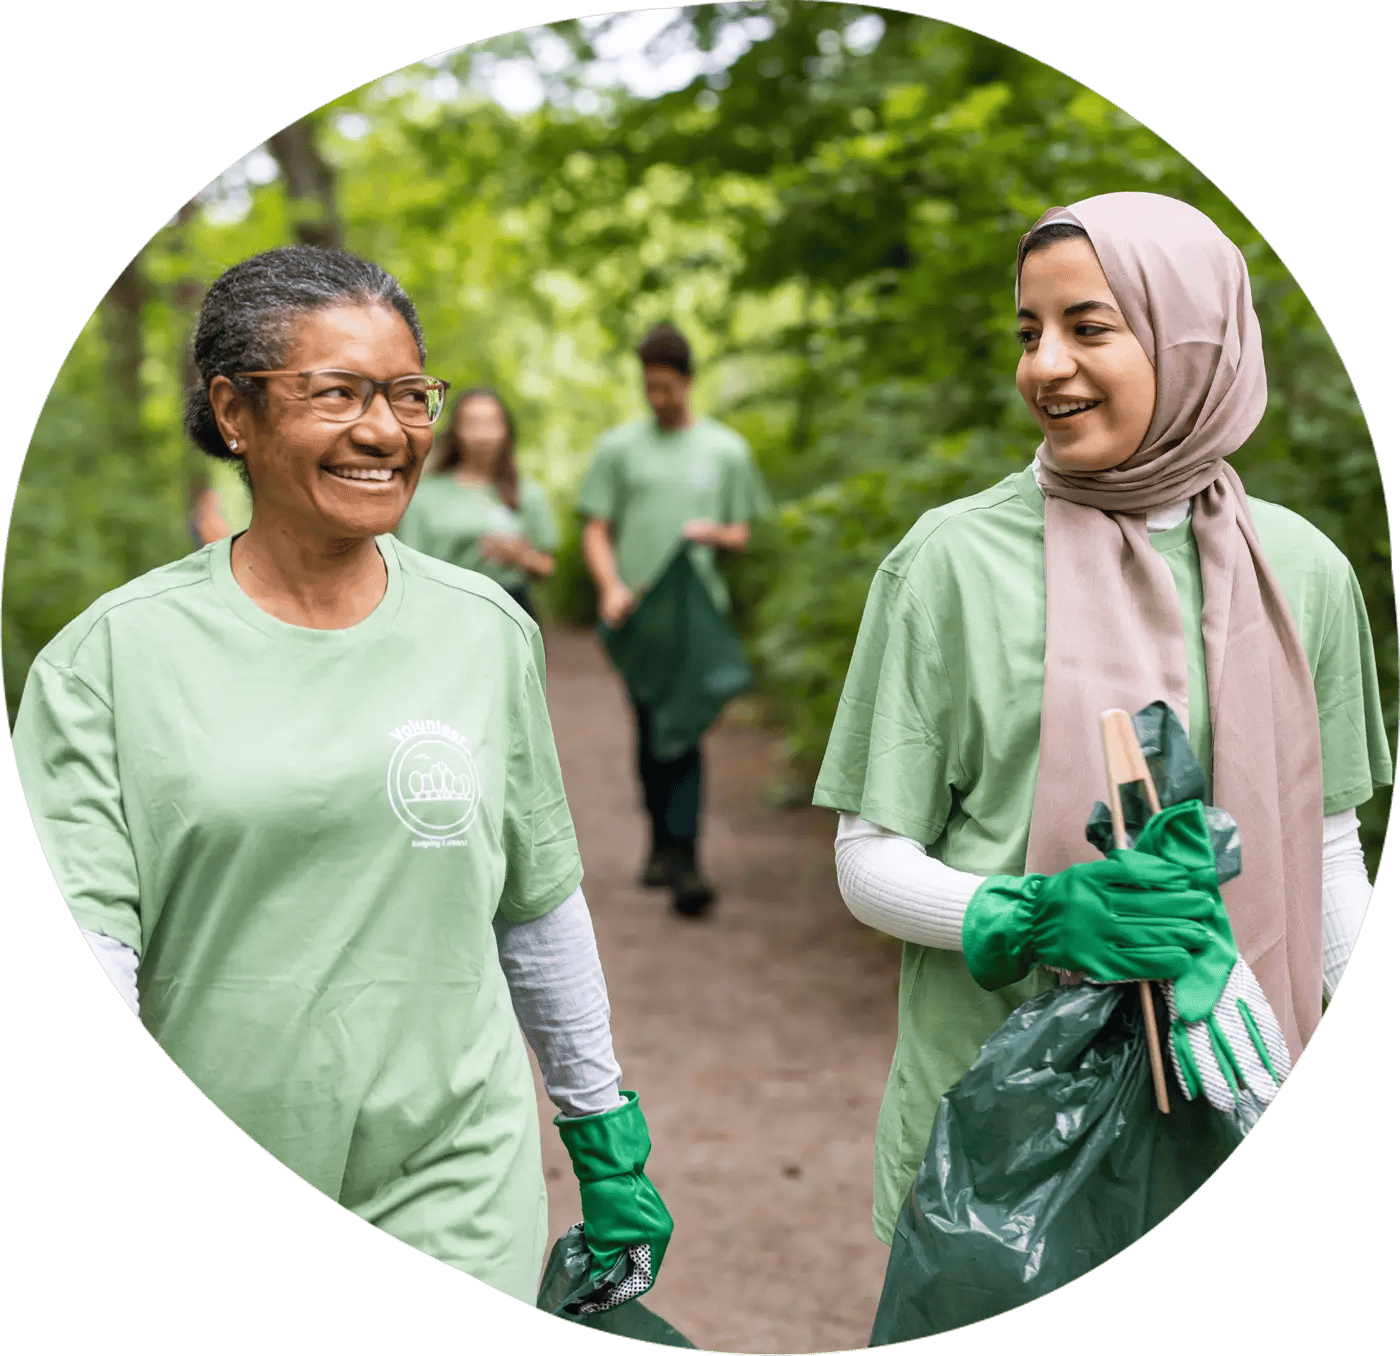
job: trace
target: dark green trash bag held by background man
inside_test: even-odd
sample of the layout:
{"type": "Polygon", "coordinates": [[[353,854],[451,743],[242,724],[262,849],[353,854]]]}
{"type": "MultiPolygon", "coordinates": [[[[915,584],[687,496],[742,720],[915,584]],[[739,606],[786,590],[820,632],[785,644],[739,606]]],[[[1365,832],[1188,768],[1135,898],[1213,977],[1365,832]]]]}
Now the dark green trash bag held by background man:
{"type": "Polygon", "coordinates": [[[617,630],[598,624],[607,654],[623,679],[633,699],[651,710],[651,754],[659,759],[673,758],[694,745],[713,723],[726,703],[751,685],[752,673],[737,634],[717,606],[683,544],[640,600],[635,610],[617,630]]]}

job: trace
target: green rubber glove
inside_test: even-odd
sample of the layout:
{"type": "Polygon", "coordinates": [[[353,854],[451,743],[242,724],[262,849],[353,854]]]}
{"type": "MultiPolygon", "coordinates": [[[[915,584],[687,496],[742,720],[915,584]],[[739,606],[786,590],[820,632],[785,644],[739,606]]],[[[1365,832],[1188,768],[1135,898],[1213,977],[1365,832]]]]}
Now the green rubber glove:
{"type": "Polygon", "coordinates": [[[654,1283],[673,1230],[673,1220],[658,1192],[643,1171],[652,1145],[636,1092],[622,1091],[623,1104],[612,1111],[576,1119],[556,1117],[554,1121],[572,1163],[579,1186],[586,1243],[595,1262],[592,1273],[603,1296],[589,1308],[607,1308],[645,1293],[654,1283]]]}
{"type": "MultiPolygon", "coordinates": [[[[1170,1023],[1169,1045],[1176,1077],[1188,1100],[1204,1092],[1211,1106],[1229,1115],[1248,1093],[1261,1109],[1271,1102],[1292,1064],[1279,1023],[1251,969],[1240,956],[1218,888],[1214,890],[1215,908],[1202,920],[1207,936],[1189,968],[1165,986],[1170,1023]]],[[[1183,814],[1168,820],[1169,810],[1151,818],[1136,842],[1137,850],[1155,854],[1184,868],[1193,884],[1205,890],[1217,879],[1215,854],[1203,811],[1198,826],[1183,814]]],[[[1191,800],[1172,810],[1201,804],[1191,800]]]]}
{"type": "Polygon", "coordinates": [[[1175,859],[1145,849],[1142,838],[1135,849],[1112,849],[1105,859],[1074,865],[1054,875],[991,876],[975,892],[963,920],[963,948],[971,973],[981,987],[996,990],[1024,977],[1034,964],[1075,972],[1104,983],[1149,979],[1176,979],[1190,972],[1197,956],[1212,940],[1207,924],[1220,906],[1210,842],[1198,802],[1187,802],[1160,812],[1147,827],[1157,826],[1154,841],[1169,843],[1183,837],[1193,850],[1186,854],[1193,865],[1196,835],[1204,835],[1210,873],[1192,870],[1175,859]]]}

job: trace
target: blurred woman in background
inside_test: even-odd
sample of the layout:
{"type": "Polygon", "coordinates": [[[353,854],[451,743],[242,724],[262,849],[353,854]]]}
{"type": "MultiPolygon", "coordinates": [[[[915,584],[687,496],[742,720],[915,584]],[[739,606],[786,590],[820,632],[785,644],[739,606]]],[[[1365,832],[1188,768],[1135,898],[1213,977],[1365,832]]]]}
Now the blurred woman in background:
{"type": "Polygon", "coordinates": [[[436,473],[424,477],[396,533],[406,544],[444,561],[485,574],[503,587],[533,618],[535,614],[529,596],[529,584],[552,574],[558,541],[557,525],[547,496],[541,485],[519,474],[515,458],[516,432],[514,420],[498,394],[486,387],[466,390],[454,404],[440,441],[436,473]]]}

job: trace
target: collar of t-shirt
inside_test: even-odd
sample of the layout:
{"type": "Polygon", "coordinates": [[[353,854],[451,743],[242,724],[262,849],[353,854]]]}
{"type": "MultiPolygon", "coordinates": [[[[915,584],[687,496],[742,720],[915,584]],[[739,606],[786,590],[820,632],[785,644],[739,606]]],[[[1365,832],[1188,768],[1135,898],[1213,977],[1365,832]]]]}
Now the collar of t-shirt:
{"type": "MultiPolygon", "coordinates": [[[[1190,516],[1190,499],[1152,509],[1146,516],[1145,526],[1149,532],[1161,532],[1177,526],[1186,521],[1190,516]]],[[[1038,460],[1032,464],[1037,486],[1044,492],[1041,477],[1041,466],[1038,460]]]]}

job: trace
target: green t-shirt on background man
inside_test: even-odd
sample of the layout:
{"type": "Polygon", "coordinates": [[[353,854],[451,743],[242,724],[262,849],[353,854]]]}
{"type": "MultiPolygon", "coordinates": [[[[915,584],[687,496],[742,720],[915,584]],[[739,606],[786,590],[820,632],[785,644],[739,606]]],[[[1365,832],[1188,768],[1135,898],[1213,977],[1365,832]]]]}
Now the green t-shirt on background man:
{"type": "MultiPolygon", "coordinates": [[[[684,429],[662,430],[650,415],[602,434],[577,496],[577,512],[585,517],[606,519],[612,523],[617,567],[623,583],[633,590],[643,590],[666,565],[682,538],[683,524],[693,519],[708,519],[720,525],[748,523],[770,511],[771,502],[745,440],[709,417],[697,416],[684,429]]],[[[722,612],[729,610],[728,594],[710,545],[691,544],[689,556],[722,612]]]]}
{"type": "Polygon", "coordinates": [[[514,510],[504,503],[494,486],[460,482],[450,473],[423,476],[394,535],[413,548],[448,563],[484,574],[508,590],[518,591],[529,582],[525,571],[483,557],[477,548],[480,537],[487,534],[524,537],[534,549],[551,555],[559,548],[558,530],[548,496],[541,486],[522,475],[519,479],[519,507],[514,510]]]}
{"type": "MultiPolygon", "coordinates": [[[[851,813],[919,842],[949,867],[980,875],[1023,874],[1037,772],[1045,645],[1044,500],[1029,467],[981,493],[926,512],[884,562],[872,584],[814,797],[815,804],[851,813]]],[[[1342,553],[1309,522],[1279,506],[1252,499],[1249,504],[1264,551],[1288,601],[1313,673],[1321,728],[1325,814],[1356,807],[1392,777],[1369,627],[1355,573],[1342,553]]],[[[1017,1005],[1049,982],[1040,971],[1004,991],[979,989],[961,953],[905,944],[901,972],[897,1045],[877,1128],[874,1216],[877,1233],[888,1243],[899,1208],[924,1154],[938,1100],[967,1070],[980,1047],[1017,1005]]],[[[1186,626],[1190,711],[1182,715],[1198,760],[1209,770],[1211,743],[1200,613],[1202,593],[1196,544],[1189,521],[1149,537],[1171,566],[1186,626]]]]}
{"type": "Polygon", "coordinates": [[[13,734],[19,772],[48,860],[79,924],[138,950],[141,1021],[189,1078],[257,1143],[333,1199],[399,1238],[523,1300],[533,1302],[547,1233],[533,1076],[498,957],[492,917],[522,922],[548,913],[579,885],[582,870],[544,698],[539,630],[493,582],[416,553],[386,535],[377,540],[388,573],[385,597],[357,626],[326,631],[288,625],[261,610],[231,574],[228,538],[106,594],[48,644],[32,666],[13,734]]]}

